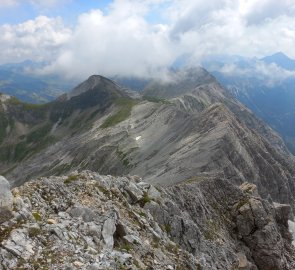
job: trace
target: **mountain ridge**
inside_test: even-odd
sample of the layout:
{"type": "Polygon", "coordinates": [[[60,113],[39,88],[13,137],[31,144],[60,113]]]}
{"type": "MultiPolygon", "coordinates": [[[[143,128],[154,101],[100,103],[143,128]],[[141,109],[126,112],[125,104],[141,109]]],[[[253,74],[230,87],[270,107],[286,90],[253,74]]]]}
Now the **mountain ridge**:
{"type": "Polygon", "coordinates": [[[260,60],[266,63],[271,64],[273,63],[287,70],[291,70],[289,71],[295,70],[295,60],[293,59],[292,59],[282,52],[278,52],[274,54],[269,56],[264,57],[260,60]]]}
{"type": "Polygon", "coordinates": [[[77,170],[90,169],[105,174],[120,175],[132,173],[142,176],[145,180],[165,186],[196,179],[205,179],[210,176],[227,178],[237,185],[245,181],[251,181],[257,185],[259,191],[264,198],[268,196],[282,203],[290,203],[293,210],[295,207],[293,198],[294,184],[294,161],[277,134],[259,120],[246,108],[232,98],[208,72],[202,69],[187,72],[199,74],[186,83],[183,73],[177,75],[175,80],[160,83],[161,87],[156,88],[152,81],[153,90],[167,92],[165,87],[174,87],[175,93],[170,99],[162,93],[160,97],[153,92],[154,98],[145,97],[138,99],[127,97],[125,90],[107,79],[107,87],[96,87],[69,99],[61,99],[47,105],[52,110],[46,119],[51,119],[49,133],[56,140],[26,157],[21,164],[14,162],[7,164],[5,176],[13,180],[13,185],[19,185],[33,177],[56,175],[77,170]],[[188,85],[186,90],[178,85],[188,85]]]}
{"type": "MultiPolygon", "coordinates": [[[[254,112],[258,117],[264,121],[280,134],[288,148],[294,154],[295,149],[294,110],[295,103],[294,86],[294,72],[278,62],[275,63],[277,58],[270,56],[264,62],[264,58],[260,59],[250,59],[246,58],[241,62],[229,57],[229,61],[220,61],[218,65],[214,65],[207,63],[208,68],[226,89],[229,93],[254,112]]],[[[294,63],[293,59],[287,58],[285,55],[279,54],[279,59],[284,58],[287,62],[294,63]]]]}

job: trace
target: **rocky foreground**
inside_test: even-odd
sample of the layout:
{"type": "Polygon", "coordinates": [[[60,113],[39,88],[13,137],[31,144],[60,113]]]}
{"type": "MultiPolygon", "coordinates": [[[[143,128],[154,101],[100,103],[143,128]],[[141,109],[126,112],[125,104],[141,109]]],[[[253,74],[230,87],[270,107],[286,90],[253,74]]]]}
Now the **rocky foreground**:
{"type": "Polygon", "coordinates": [[[239,188],[222,179],[192,179],[188,182],[168,188],[158,188],[144,182],[138,177],[121,177],[103,176],[88,170],[62,177],[43,178],[28,182],[19,188],[15,188],[10,192],[8,182],[0,176],[0,269],[87,269],[91,270],[102,269],[208,269],[236,269],[245,270],[266,269],[270,270],[281,269],[295,269],[295,252],[291,243],[292,237],[288,230],[289,206],[270,202],[260,198],[254,185],[245,183],[239,188]]]}

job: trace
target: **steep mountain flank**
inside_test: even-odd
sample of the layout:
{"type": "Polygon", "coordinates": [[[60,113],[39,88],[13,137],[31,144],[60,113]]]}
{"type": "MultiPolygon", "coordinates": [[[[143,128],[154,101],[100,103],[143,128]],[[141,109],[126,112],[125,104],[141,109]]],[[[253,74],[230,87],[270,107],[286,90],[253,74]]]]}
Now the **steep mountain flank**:
{"type": "Polygon", "coordinates": [[[83,131],[88,130],[91,125],[94,118],[102,114],[113,105],[121,108],[126,104],[130,106],[134,101],[130,99],[128,95],[121,91],[119,87],[111,81],[100,76],[91,76],[87,82],[93,82],[87,91],[83,85],[76,88],[73,92],[69,93],[72,97],[68,99],[67,95],[63,95],[53,102],[45,104],[39,105],[24,103],[13,97],[7,95],[1,94],[0,107],[0,123],[1,127],[0,138],[0,170],[3,172],[12,168],[21,161],[39,152],[43,149],[65,137],[69,137],[76,133],[83,131]],[[79,91],[79,95],[74,94],[79,91]]]}
{"type": "Polygon", "coordinates": [[[242,103],[252,110],[256,115],[278,132],[285,142],[290,151],[295,155],[295,114],[294,110],[295,104],[295,94],[294,90],[295,80],[294,76],[295,66],[295,61],[282,53],[278,53],[261,59],[237,57],[229,57],[219,61],[209,61],[204,63],[208,68],[233,96],[237,98],[242,103]]]}
{"type": "Polygon", "coordinates": [[[104,176],[88,171],[74,172],[68,176],[44,178],[28,182],[10,192],[7,181],[2,177],[0,181],[0,191],[5,192],[0,198],[0,269],[88,269],[92,270],[115,269],[154,269],[165,270],[169,269],[246,270],[270,269],[275,270],[290,270],[295,268],[295,251],[292,245],[287,223],[290,212],[289,206],[266,201],[260,198],[254,185],[245,183],[239,188],[224,179],[212,178],[201,181],[177,185],[169,188],[157,188],[143,181],[138,177],[120,177],[104,176]]]}
{"type": "Polygon", "coordinates": [[[178,107],[183,110],[191,112],[204,110],[208,106],[217,102],[225,104],[239,119],[241,122],[249,128],[255,131],[267,139],[276,149],[284,154],[289,155],[288,151],[281,138],[272,129],[259,119],[248,109],[235,99],[233,97],[229,92],[220,85],[218,81],[203,68],[191,68],[189,69],[173,73],[170,81],[161,81],[151,82],[144,90],[143,95],[149,97],[168,99],[171,98],[178,102],[178,107]]]}
{"type": "Polygon", "coordinates": [[[166,186],[170,186],[178,183],[196,181],[219,177],[238,185],[246,181],[255,183],[262,197],[289,204],[295,209],[294,197],[295,191],[294,179],[295,175],[295,165],[294,160],[285,147],[281,139],[267,125],[256,119],[252,113],[228,94],[209,73],[202,69],[194,69],[174,74],[168,82],[154,82],[145,89],[143,99],[132,99],[127,91],[111,81],[101,77],[91,77],[75,89],[68,96],[64,95],[58,100],[47,105],[47,118],[53,126],[50,132],[56,140],[52,145],[42,148],[19,162],[1,163],[10,169],[4,173],[15,187],[34,177],[56,175],[77,170],[89,169],[104,174],[121,175],[130,173],[140,175],[145,181],[166,186]]]}

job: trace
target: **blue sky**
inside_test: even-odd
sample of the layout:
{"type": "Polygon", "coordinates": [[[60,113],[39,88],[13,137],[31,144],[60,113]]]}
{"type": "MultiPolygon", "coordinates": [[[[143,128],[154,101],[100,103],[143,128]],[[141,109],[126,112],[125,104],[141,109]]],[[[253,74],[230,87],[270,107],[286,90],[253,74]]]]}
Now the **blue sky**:
{"type": "Polygon", "coordinates": [[[68,78],[84,78],[91,74],[102,74],[107,76],[120,75],[126,75],[147,76],[155,74],[160,74],[178,60],[185,57],[188,65],[197,65],[205,58],[216,55],[239,55],[247,57],[261,57],[281,51],[295,59],[295,0],[289,0],[172,0],[0,0],[0,64],[11,62],[20,62],[28,59],[49,64],[41,70],[33,71],[45,74],[57,73],[68,78]]]}
{"type": "Polygon", "coordinates": [[[107,6],[113,1],[109,0],[76,0],[60,1],[55,4],[42,4],[42,0],[39,4],[33,4],[29,1],[23,0],[17,3],[13,4],[14,3],[9,4],[3,5],[1,9],[1,2],[0,5],[0,24],[15,24],[23,22],[27,20],[32,19],[40,15],[44,15],[50,17],[55,17],[59,16],[63,18],[66,22],[70,24],[74,24],[78,16],[82,13],[87,12],[92,9],[100,9],[107,12],[107,6]]]}

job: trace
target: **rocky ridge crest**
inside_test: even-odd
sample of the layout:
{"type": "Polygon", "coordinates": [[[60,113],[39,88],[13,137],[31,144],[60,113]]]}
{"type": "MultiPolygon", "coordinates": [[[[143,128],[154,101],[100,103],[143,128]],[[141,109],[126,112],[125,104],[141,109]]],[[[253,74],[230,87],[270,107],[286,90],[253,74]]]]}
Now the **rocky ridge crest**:
{"type": "MultiPolygon", "coordinates": [[[[105,176],[89,171],[78,172],[66,176],[42,178],[28,182],[21,186],[10,191],[6,189],[6,196],[13,199],[0,208],[10,214],[0,221],[0,269],[130,269],[241,269],[245,270],[266,269],[295,269],[295,252],[291,244],[292,238],[288,230],[289,206],[269,202],[260,198],[255,185],[246,183],[238,187],[223,179],[212,178],[205,181],[197,179],[167,188],[159,188],[144,182],[138,177],[134,176],[121,177],[105,176]]],[[[0,189],[8,183],[1,180],[0,189]]]]}

